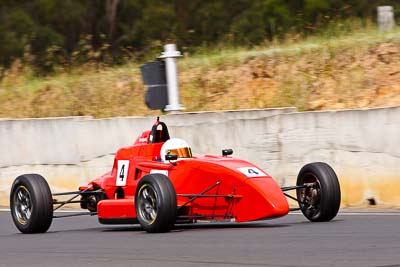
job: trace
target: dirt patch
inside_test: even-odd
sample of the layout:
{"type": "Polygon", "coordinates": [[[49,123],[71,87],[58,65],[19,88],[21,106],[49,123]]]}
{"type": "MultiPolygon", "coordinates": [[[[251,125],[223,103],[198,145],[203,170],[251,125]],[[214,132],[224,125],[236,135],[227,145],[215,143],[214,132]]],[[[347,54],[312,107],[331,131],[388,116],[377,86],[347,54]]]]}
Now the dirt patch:
{"type": "Polygon", "coordinates": [[[184,70],[181,74],[181,89],[185,106],[190,110],[237,109],[248,108],[262,108],[293,105],[302,110],[317,110],[372,107],[393,106],[400,105],[400,49],[398,43],[382,43],[371,47],[351,47],[339,49],[327,47],[317,51],[313,51],[292,56],[276,55],[255,57],[237,65],[230,65],[223,68],[199,71],[198,69],[184,70]],[[192,105],[191,100],[194,96],[201,100],[192,105]]]}

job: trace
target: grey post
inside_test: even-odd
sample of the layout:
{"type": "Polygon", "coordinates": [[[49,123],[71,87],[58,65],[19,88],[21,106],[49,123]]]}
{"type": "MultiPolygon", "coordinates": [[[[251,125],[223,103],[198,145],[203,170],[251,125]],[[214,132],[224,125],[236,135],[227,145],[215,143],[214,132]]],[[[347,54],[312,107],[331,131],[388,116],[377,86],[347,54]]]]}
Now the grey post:
{"type": "Polygon", "coordinates": [[[391,6],[378,6],[377,9],[377,20],[379,29],[381,32],[388,31],[392,30],[393,29],[395,25],[393,7],[391,6]]]}
{"type": "Polygon", "coordinates": [[[175,112],[183,110],[185,108],[180,104],[179,97],[178,74],[177,69],[176,58],[181,56],[181,52],[176,50],[176,44],[168,44],[164,46],[164,51],[159,58],[161,59],[165,59],[166,65],[166,73],[168,93],[168,104],[164,110],[171,112],[175,112]]]}

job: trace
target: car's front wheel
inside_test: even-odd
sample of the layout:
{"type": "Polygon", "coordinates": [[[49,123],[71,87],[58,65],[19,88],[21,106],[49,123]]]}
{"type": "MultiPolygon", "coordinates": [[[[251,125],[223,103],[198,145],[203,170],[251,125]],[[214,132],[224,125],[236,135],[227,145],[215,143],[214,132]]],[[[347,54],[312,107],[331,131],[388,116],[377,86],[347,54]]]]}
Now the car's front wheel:
{"type": "Polygon", "coordinates": [[[300,208],[305,217],[311,221],[315,222],[328,221],[332,220],[337,214],[340,206],[341,199],[341,195],[339,182],[335,172],[328,164],[320,162],[316,162],[305,165],[299,172],[297,180],[297,186],[302,186],[303,188],[297,190],[297,200],[298,198],[300,208]]]}
{"type": "Polygon", "coordinates": [[[23,233],[42,233],[47,231],[52,223],[53,213],[53,201],[51,192],[47,182],[41,175],[35,174],[25,174],[16,178],[12,186],[10,196],[10,205],[12,218],[17,228],[23,233]]]}
{"type": "Polygon", "coordinates": [[[167,176],[160,174],[150,174],[143,177],[139,182],[136,190],[135,199],[135,205],[137,218],[143,229],[150,233],[154,233],[167,232],[171,230],[175,223],[177,210],[176,205],[176,192],[171,182],[167,176]]]}

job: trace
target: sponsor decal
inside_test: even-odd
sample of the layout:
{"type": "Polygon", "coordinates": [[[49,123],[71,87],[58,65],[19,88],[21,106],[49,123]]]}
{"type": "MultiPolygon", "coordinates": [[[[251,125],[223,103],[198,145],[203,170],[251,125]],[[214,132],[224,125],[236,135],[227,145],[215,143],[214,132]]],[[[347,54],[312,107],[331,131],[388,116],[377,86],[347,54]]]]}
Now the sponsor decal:
{"type": "Polygon", "coordinates": [[[162,175],[168,176],[168,170],[152,170],[151,169],[150,174],[155,173],[164,174],[162,175]]]}
{"type": "Polygon", "coordinates": [[[240,167],[242,168],[237,168],[238,172],[239,171],[248,177],[252,178],[255,177],[262,177],[267,176],[267,174],[261,170],[255,167],[240,167]]]}

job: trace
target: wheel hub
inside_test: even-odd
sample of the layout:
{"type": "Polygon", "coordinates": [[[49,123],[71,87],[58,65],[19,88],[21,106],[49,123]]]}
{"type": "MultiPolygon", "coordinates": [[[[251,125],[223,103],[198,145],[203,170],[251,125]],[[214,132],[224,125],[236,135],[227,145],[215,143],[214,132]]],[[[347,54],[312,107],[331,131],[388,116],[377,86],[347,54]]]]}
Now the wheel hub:
{"type": "Polygon", "coordinates": [[[32,212],[31,197],[29,191],[23,186],[21,186],[17,191],[14,197],[14,208],[16,217],[19,222],[20,223],[24,225],[28,222],[31,216],[32,212]]]}
{"type": "Polygon", "coordinates": [[[305,183],[305,185],[306,187],[302,190],[301,195],[301,202],[302,202],[306,205],[307,209],[314,209],[318,205],[320,198],[320,192],[317,182],[313,182],[311,183],[305,183]]]}
{"type": "Polygon", "coordinates": [[[139,211],[143,219],[149,223],[149,224],[153,223],[157,216],[156,195],[155,191],[153,190],[149,187],[144,187],[141,192],[139,201],[140,205],[139,204],[140,211],[139,211]]]}

